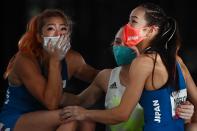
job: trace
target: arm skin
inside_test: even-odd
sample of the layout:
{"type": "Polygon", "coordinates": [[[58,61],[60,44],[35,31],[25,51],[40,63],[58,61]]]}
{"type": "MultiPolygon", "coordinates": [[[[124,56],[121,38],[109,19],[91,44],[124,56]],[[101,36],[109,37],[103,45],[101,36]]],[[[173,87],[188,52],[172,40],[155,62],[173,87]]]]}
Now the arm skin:
{"type": "Polygon", "coordinates": [[[87,87],[83,92],[78,95],[80,97],[81,101],[81,105],[84,106],[89,106],[95,104],[95,102],[105,94],[107,90],[108,86],[108,82],[110,77],[111,71],[111,69],[105,69],[101,71],[100,71],[98,75],[97,75],[95,79],[90,85],[89,87],[88,85],[88,89],[87,87]]]}
{"type": "Polygon", "coordinates": [[[129,80],[130,82],[123,95],[120,105],[114,108],[105,110],[87,110],[83,108],[75,106],[71,107],[67,107],[62,110],[61,114],[61,118],[66,122],[73,120],[89,120],[106,124],[116,124],[125,121],[127,121],[131,113],[135,107],[141,95],[142,91],[144,87],[144,83],[145,83],[147,78],[151,73],[153,64],[152,59],[145,57],[137,57],[132,63],[130,69],[129,76],[129,80]]]}
{"type": "MultiPolygon", "coordinates": [[[[99,71],[87,64],[86,63],[82,56],[77,52],[71,49],[70,49],[66,55],[65,59],[67,63],[68,76],[70,80],[71,77],[75,77],[83,81],[88,82],[92,82],[95,78],[99,71]]],[[[62,107],[70,105],[83,105],[83,103],[81,101],[82,98],[76,95],[70,93],[64,92],[61,98],[60,105],[60,107],[62,107]]],[[[94,86],[92,83],[89,90],[87,91],[92,90],[92,85],[93,86],[94,86]]],[[[96,91],[96,88],[94,88],[93,89],[94,90],[96,91]]]]}
{"type": "MultiPolygon", "coordinates": [[[[89,119],[95,121],[108,124],[115,124],[124,121],[128,120],[128,118],[131,112],[135,106],[140,97],[144,86],[142,83],[145,83],[147,77],[148,77],[152,70],[152,61],[149,60],[145,58],[138,58],[132,63],[130,73],[130,80],[130,84],[126,90],[123,96],[120,106],[110,110],[91,110],[89,111],[85,110],[85,119],[89,119]],[[149,65],[149,67],[145,66],[148,65],[149,65]],[[143,63],[145,64],[140,64],[143,63]]],[[[182,65],[186,75],[186,82],[188,90],[189,98],[189,100],[193,103],[196,108],[197,103],[197,89],[195,84],[189,72],[186,67],[182,62],[181,65],[182,65]]],[[[196,122],[197,117],[196,117],[194,113],[194,116],[192,120],[192,122],[196,122]]],[[[196,124],[192,124],[192,127],[196,129],[194,125],[196,124]]],[[[197,107],[196,109],[195,107],[195,113],[197,109],[197,107]]]]}
{"type": "Polygon", "coordinates": [[[82,56],[77,52],[71,49],[70,49],[66,55],[66,60],[68,68],[68,73],[69,79],[74,76],[75,77],[83,81],[91,83],[89,82],[92,82],[94,80],[99,71],[100,70],[97,70],[86,63],[82,56]]]}
{"type": "Polygon", "coordinates": [[[41,71],[36,59],[37,58],[35,58],[31,56],[26,56],[19,53],[19,55],[17,55],[13,69],[19,78],[21,82],[35,98],[39,100],[44,106],[50,110],[57,109],[59,105],[59,102],[61,98],[62,92],[62,86],[61,81],[62,81],[61,77],[60,68],[60,63],[57,57],[50,57],[49,62],[48,80],[47,81],[41,73],[41,71]]]}
{"type": "MultiPolygon", "coordinates": [[[[107,124],[115,124],[127,120],[133,108],[136,103],[133,103],[139,100],[139,95],[141,95],[141,92],[144,86],[139,83],[145,83],[146,79],[150,73],[151,75],[153,63],[152,65],[152,59],[151,61],[146,58],[137,58],[139,59],[135,60],[135,64],[132,63],[130,73],[130,85],[126,90],[121,102],[121,103],[122,104],[115,108],[107,110],[87,110],[83,108],[75,106],[76,107],[69,107],[65,108],[62,112],[62,117],[65,121],[66,122],[72,120],[91,120],[107,124]],[[129,103],[133,104],[131,105],[127,104],[129,103]],[[142,88],[138,88],[136,87],[141,87],[142,88]],[[132,85],[132,89],[130,88],[132,85]],[[66,120],[64,119],[69,118],[66,120]]],[[[183,108],[187,109],[193,107],[193,105],[190,106],[186,105],[182,105],[180,106],[184,106],[179,109],[183,108]]],[[[182,111],[180,112],[187,113],[188,113],[188,111],[182,111]]],[[[186,116],[180,115],[181,116],[185,117],[186,116]]],[[[188,110],[192,111],[191,109],[188,110]]]]}
{"type": "Polygon", "coordinates": [[[191,124],[187,124],[186,128],[188,131],[192,131],[197,130],[197,88],[189,71],[186,66],[183,62],[180,57],[178,58],[180,65],[181,63],[182,70],[183,68],[185,78],[188,91],[188,98],[190,102],[194,105],[194,114],[191,121],[192,122],[191,124]]]}
{"type": "Polygon", "coordinates": [[[105,69],[101,71],[100,71],[92,83],[82,92],[78,95],[74,95],[69,93],[63,93],[66,95],[63,95],[62,101],[61,103],[62,107],[69,105],[78,105],[86,107],[94,104],[97,100],[103,96],[104,96],[104,92],[106,92],[108,84],[109,78],[111,71],[111,69],[105,69]]]}
{"type": "MultiPolygon", "coordinates": [[[[66,97],[66,93],[62,95],[62,86],[61,69],[61,65],[59,60],[57,56],[58,56],[57,52],[52,52],[49,54],[48,71],[48,79],[47,79],[43,76],[42,75],[38,62],[35,57],[31,56],[29,56],[19,53],[18,54],[15,61],[14,67],[14,71],[20,81],[21,84],[25,85],[25,86],[31,94],[43,104],[47,109],[51,110],[59,108],[59,107],[62,102],[62,98],[66,97]]],[[[72,50],[66,55],[66,56],[65,60],[68,61],[68,75],[70,79],[73,76],[85,81],[88,82],[92,81],[95,77],[99,71],[86,64],[82,56],[78,53],[72,50]]],[[[72,94],[67,94],[67,98],[68,97],[72,96],[72,94]]],[[[78,102],[79,101],[74,101],[73,104],[78,102]]],[[[67,103],[70,105],[73,103],[67,103]]]]}

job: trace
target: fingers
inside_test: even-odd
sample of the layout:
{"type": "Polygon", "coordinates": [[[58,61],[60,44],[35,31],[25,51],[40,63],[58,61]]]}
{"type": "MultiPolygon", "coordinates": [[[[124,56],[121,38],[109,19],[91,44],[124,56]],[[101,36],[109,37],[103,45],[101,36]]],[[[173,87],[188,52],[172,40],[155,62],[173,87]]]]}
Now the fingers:
{"type": "Polygon", "coordinates": [[[63,35],[60,35],[60,37],[55,45],[56,45],[56,48],[61,49],[63,42],[62,42],[65,38],[67,36],[63,35]]]}
{"type": "Polygon", "coordinates": [[[180,118],[187,120],[191,119],[193,113],[190,112],[190,110],[185,110],[185,109],[177,109],[178,110],[177,113],[180,118]],[[189,112],[190,112],[190,113],[189,112]]]}
{"type": "Polygon", "coordinates": [[[193,117],[194,109],[194,105],[193,105],[189,102],[188,101],[182,104],[178,107],[177,107],[176,111],[180,118],[182,118],[186,120],[191,119],[192,115],[193,117]]]}
{"type": "Polygon", "coordinates": [[[73,117],[69,117],[71,118],[63,119],[60,121],[63,123],[68,123],[75,120],[73,117]]]}
{"type": "Polygon", "coordinates": [[[69,35],[60,35],[60,38],[59,36],[53,37],[45,37],[44,40],[45,41],[44,46],[43,44],[45,50],[51,55],[51,56],[56,57],[60,60],[63,60],[61,59],[65,58],[65,56],[67,52],[70,48],[71,47],[70,44],[70,39],[69,35]],[[45,44],[46,43],[47,41],[47,44],[45,44]]]}
{"type": "Polygon", "coordinates": [[[68,119],[69,120],[73,120],[75,118],[76,114],[74,113],[77,111],[74,111],[78,109],[74,106],[67,106],[69,107],[65,107],[61,110],[60,115],[60,119],[63,120],[68,119]]]}
{"type": "Polygon", "coordinates": [[[60,120],[62,121],[66,121],[66,122],[74,120],[84,120],[86,119],[85,115],[85,111],[87,111],[83,108],[78,106],[69,106],[64,108],[63,108],[60,113],[60,120]]]}
{"type": "Polygon", "coordinates": [[[61,35],[60,38],[59,38],[57,43],[56,46],[58,49],[63,49],[63,47],[64,47],[68,44],[70,43],[70,39],[69,36],[65,35],[61,35]]]}
{"type": "Polygon", "coordinates": [[[72,113],[68,111],[64,111],[66,112],[62,112],[60,115],[62,120],[63,119],[67,119],[71,117],[72,115],[72,113]]]}
{"type": "Polygon", "coordinates": [[[63,35],[61,35],[56,45],[56,49],[55,49],[58,53],[59,54],[59,58],[62,59],[64,58],[67,52],[70,48],[71,47],[70,44],[70,40],[69,36],[63,35]]]}
{"type": "Polygon", "coordinates": [[[44,48],[49,52],[54,52],[53,43],[52,45],[52,40],[50,38],[47,43],[47,44],[44,45],[44,48]]]}
{"type": "Polygon", "coordinates": [[[66,52],[70,49],[71,45],[70,46],[70,42],[66,44],[62,47],[62,49],[65,53],[66,52]]]}

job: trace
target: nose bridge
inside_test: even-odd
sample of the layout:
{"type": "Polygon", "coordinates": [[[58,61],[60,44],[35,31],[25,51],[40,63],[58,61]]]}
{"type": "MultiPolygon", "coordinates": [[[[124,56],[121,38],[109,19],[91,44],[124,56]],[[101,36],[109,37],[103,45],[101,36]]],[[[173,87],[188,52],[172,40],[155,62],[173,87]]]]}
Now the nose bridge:
{"type": "Polygon", "coordinates": [[[61,29],[61,25],[58,25],[58,24],[54,27],[56,28],[55,35],[59,36],[60,35],[64,34],[64,30],[61,29]]]}
{"type": "Polygon", "coordinates": [[[59,27],[56,25],[55,35],[58,36],[62,34],[62,33],[59,27]]]}

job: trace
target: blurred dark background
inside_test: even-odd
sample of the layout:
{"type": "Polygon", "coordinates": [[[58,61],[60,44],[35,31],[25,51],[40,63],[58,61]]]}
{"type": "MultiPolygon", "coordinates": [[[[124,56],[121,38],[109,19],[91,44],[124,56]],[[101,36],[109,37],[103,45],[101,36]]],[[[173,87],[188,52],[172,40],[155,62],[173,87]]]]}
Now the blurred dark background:
{"type": "MultiPolygon", "coordinates": [[[[194,57],[197,56],[197,38],[196,40],[197,29],[196,25],[197,21],[196,7],[194,7],[194,1],[176,0],[108,0],[25,0],[20,0],[20,4],[16,4],[11,1],[7,0],[5,1],[1,1],[1,22],[4,22],[1,24],[2,34],[0,47],[1,51],[0,60],[1,60],[0,69],[0,76],[1,80],[0,87],[0,102],[4,99],[5,90],[7,86],[7,81],[3,79],[3,74],[10,58],[16,53],[17,49],[17,45],[19,40],[21,36],[26,30],[26,25],[29,19],[33,16],[47,8],[57,8],[62,10],[71,17],[74,22],[74,26],[73,31],[71,44],[72,48],[80,52],[87,62],[94,67],[100,69],[113,67],[115,66],[111,49],[111,43],[117,30],[128,21],[129,14],[134,7],[143,2],[152,2],[160,5],[165,11],[168,15],[176,18],[178,22],[182,39],[182,46],[180,52],[180,54],[188,67],[196,83],[197,77],[197,62],[194,57]]],[[[70,83],[75,93],[80,92],[87,84],[80,81],[76,79],[72,79],[70,83]]]]}

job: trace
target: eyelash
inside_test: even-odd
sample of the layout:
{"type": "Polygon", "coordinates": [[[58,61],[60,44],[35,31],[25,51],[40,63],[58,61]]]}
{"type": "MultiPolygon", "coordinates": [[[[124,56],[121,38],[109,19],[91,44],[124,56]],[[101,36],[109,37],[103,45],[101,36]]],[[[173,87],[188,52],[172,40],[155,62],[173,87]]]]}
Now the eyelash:
{"type": "Polygon", "coordinates": [[[49,31],[50,31],[54,29],[55,28],[50,27],[46,29],[49,31]]]}
{"type": "Polygon", "coordinates": [[[138,23],[134,20],[130,21],[133,23],[138,23]]]}
{"type": "Polygon", "coordinates": [[[67,29],[68,28],[64,27],[60,29],[63,30],[67,31],[67,29]]]}
{"type": "MultiPolygon", "coordinates": [[[[54,30],[56,30],[52,27],[50,27],[46,29],[49,31],[54,30]]],[[[62,31],[67,31],[67,28],[66,27],[62,27],[61,30],[62,31]]]]}

